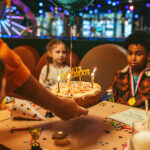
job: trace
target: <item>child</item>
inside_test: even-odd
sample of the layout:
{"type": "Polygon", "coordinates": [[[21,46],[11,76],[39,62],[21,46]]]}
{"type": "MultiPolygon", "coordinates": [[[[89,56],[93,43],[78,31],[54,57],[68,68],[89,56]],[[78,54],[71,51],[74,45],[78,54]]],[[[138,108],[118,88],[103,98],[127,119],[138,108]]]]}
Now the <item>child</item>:
{"type": "Polygon", "coordinates": [[[70,71],[70,67],[66,65],[65,64],[65,60],[67,56],[67,48],[64,43],[61,40],[57,39],[53,39],[55,40],[51,40],[47,45],[47,50],[48,58],[47,65],[45,65],[42,69],[40,74],[39,81],[46,87],[52,86],[52,85],[56,84],[58,76],[61,74],[62,74],[66,73],[70,71]]]}
{"type": "Polygon", "coordinates": [[[122,70],[118,71],[115,75],[113,79],[112,85],[113,93],[114,100],[119,103],[130,105],[133,105],[137,107],[143,107],[145,103],[145,100],[150,100],[150,65],[148,65],[148,63],[150,56],[150,37],[146,32],[142,31],[137,31],[132,34],[125,40],[125,44],[127,49],[127,56],[128,66],[127,66],[122,70]]]}
{"type": "Polygon", "coordinates": [[[5,96],[5,89],[6,81],[4,77],[5,67],[4,63],[2,59],[0,59],[0,104],[1,102],[5,96]]]}

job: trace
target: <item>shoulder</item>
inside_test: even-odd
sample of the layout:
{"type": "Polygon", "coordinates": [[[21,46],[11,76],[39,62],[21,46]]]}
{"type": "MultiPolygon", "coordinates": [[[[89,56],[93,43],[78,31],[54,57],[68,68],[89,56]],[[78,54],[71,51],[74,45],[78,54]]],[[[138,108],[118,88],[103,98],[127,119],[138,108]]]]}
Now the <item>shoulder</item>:
{"type": "Polygon", "coordinates": [[[121,70],[120,71],[121,74],[127,73],[129,69],[129,66],[128,65],[121,70]]]}
{"type": "Polygon", "coordinates": [[[150,68],[149,68],[145,70],[145,75],[148,77],[150,77],[150,68]]]}
{"type": "Polygon", "coordinates": [[[129,68],[128,64],[127,66],[122,69],[123,70],[119,70],[114,74],[118,75],[122,75],[128,73],[129,68]]]}
{"type": "MultiPolygon", "coordinates": [[[[47,64],[43,66],[41,70],[43,72],[45,72],[47,69],[47,64]]],[[[52,65],[49,65],[49,69],[51,66],[52,65]]]]}

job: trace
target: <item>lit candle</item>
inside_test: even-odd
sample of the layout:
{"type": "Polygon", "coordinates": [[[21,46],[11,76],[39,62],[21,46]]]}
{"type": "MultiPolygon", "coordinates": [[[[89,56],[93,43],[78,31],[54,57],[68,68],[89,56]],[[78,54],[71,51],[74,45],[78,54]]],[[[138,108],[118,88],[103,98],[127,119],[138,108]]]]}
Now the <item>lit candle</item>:
{"type": "Polygon", "coordinates": [[[71,74],[69,73],[67,77],[68,83],[68,94],[70,90],[70,80],[71,74]]]}
{"type": "Polygon", "coordinates": [[[94,79],[94,75],[96,70],[96,66],[91,74],[91,87],[93,88],[94,79]]]}
{"type": "Polygon", "coordinates": [[[60,82],[60,76],[57,77],[57,81],[58,89],[57,87],[58,92],[57,90],[58,94],[60,91],[59,80],[60,82]]]}

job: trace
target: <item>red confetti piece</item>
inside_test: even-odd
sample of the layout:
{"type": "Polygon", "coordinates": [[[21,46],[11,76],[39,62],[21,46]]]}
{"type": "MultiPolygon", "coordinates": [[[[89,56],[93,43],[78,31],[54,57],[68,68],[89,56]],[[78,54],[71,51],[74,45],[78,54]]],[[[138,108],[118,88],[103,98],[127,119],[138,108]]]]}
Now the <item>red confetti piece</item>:
{"type": "Polygon", "coordinates": [[[21,114],[25,115],[27,114],[23,113],[21,114]]]}
{"type": "Polygon", "coordinates": [[[36,104],[32,104],[33,108],[35,105],[36,104]]]}
{"type": "Polygon", "coordinates": [[[8,111],[11,111],[13,109],[9,108],[8,107],[8,111]]]}

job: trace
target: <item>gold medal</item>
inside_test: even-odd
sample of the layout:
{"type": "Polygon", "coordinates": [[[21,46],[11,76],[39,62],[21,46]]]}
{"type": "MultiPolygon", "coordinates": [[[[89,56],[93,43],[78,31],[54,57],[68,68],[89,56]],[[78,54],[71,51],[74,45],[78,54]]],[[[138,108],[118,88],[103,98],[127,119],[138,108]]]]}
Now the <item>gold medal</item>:
{"type": "Polygon", "coordinates": [[[131,97],[128,101],[128,104],[131,105],[135,105],[136,102],[135,97],[131,97]]]}

